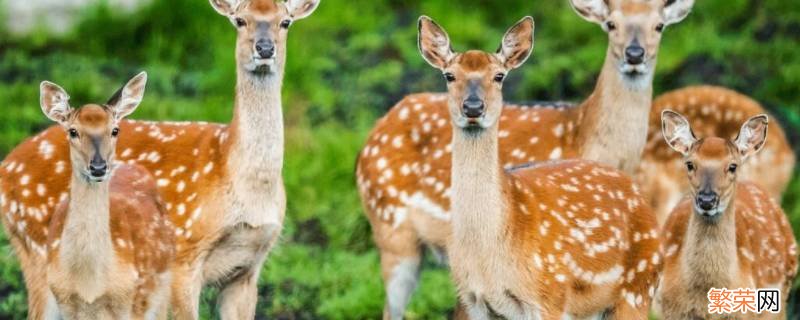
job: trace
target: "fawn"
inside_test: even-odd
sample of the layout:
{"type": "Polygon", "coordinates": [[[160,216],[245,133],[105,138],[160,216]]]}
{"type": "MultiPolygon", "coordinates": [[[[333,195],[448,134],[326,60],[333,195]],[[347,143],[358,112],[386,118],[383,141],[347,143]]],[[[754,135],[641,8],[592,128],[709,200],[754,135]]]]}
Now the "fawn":
{"type": "MultiPolygon", "coordinates": [[[[593,92],[581,104],[557,103],[528,106],[512,104],[504,104],[498,130],[501,166],[507,168],[535,161],[575,158],[597,161],[632,174],[638,166],[645,143],[652,96],[652,82],[663,32],[667,27],[684,19],[693,8],[694,0],[658,1],[620,0],[569,0],[569,4],[579,16],[602,27],[608,40],[604,63],[593,92]]],[[[443,94],[422,93],[407,96],[377,122],[359,156],[356,177],[363,206],[372,227],[375,242],[380,251],[383,277],[386,289],[385,314],[391,318],[401,318],[417,282],[424,246],[432,248],[434,253],[443,258],[447,256],[446,243],[453,217],[451,175],[452,132],[448,125],[447,96],[443,94]]]]}
{"type": "MultiPolygon", "coordinates": [[[[688,187],[688,183],[682,173],[683,163],[681,156],[665,145],[661,130],[661,111],[668,109],[686,115],[692,126],[702,136],[717,136],[727,138],[733,138],[738,134],[741,123],[750,117],[765,113],[765,109],[757,102],[742,94],[726,88],[711,86],[692,86],[662,94],[654,100],[649,121],[648,139],[636,178],[654,209],[661,226],[675,205],[681,200],[688,187]]],[[[742,179],[754,182],[763,187],[774,198],[779,200],[791,179],[796,161],[794,153],[780,125],[772,121],[763,151],[753,155],[738,174],[742,179]]]]}
{"type": "MultiPolygon", "coordinates": [[[[229,20],[237,35],[235,49],[237,82],[232,122],[226,125],[201,122],[172,122],[120,121],[119,126],[124,133],[118,141],[117,158],[122,162],[141,165],[154,177],[175,231],[177,252],[173,272],[172,310],[177,319],[198,319],[200,292],[205,284],[214,284],[219,288],[218,309],[222,319],[254,318],[258,296],[257,280],[268,252],[276,242],[282,229],[285,212],[285,192],[282,180],[284,137],[281,91],[287,55],[286,44],[293,23],[312,15],[321,0],[209,0],[213,9],[229,20]]],[[[47,298],[44,283],[36,276],[44,266],[46,227],[60,194],[65,193],[69,185],[69,159],[65,156],[68,145],[61,127],[51,127],[14,148],[0,166],[0,203],[2,220],[25,275],[30,318],[41,319],[47,298]],[[40,184],[45,192],[35,192],[40,184]]]]}
{"type": "Polygon", "coordinates": [[[532,50],[534,25],[531,17],[523,18],[504,35],[499,51],[494,54],[479,51],[453,52],[446,32],[428,17],[419,19],[419,50],[427,62],[444,73],[448,89],[447,101],[452,128],[452,233],[448,245],[452,270],[461,300],[472,320],[487,319],[494,315],[512,319],[561,319],[567,316],[579,318],[604,315],[614,319],[645,319],[661,265],[655,217],[630,179],[616,169],[584,160],[554,161],[505,171],[499,160],[498,139],[498,122],[503,110],[502,89],[503,80],[509,71],[518,67],[527,59],[532,50]]]}
{"type": "Polygon", "coordinates": [[[59,318],[74,319],[166,319],[170,288],[170,265],[175,252],[174,235],[156,187],[155,181],[145,169],[135,165],[115,165],[114,156],[119,131],[118,122],[134,111],[141,101],[145,90],[146,74],[141,73],[132,79],[105,105],[88,104],[76,109],[70,107],[68,94],[58,85],[46,81],[41,84],[41,107],[46,116],[64,128],[69,141],[69,155],[72,172],[69,192],[53,212],[48,231],[47,283],[57,304],[59,318]]]}
{"type": "Polygon", "coordinates": [[[784,304],[797,271],[797,258],[795,238],[787,218],[781,208],[760,186],[751,182],[737,181],[737,177],[746,160],[763,148],[767,135],[768,119],[766,115],[758,115],[747,120],[741,128],[737,137],[731,140],[718,137],[696,138],[688,121],[682,115],[666,109],[662,114],[662,131],[668,145],[682,155],[689,182],[689,195],[672,211],[663,230],[665,254],[664,269],[657,300],[665,319],[724,318],[785,318],[785,313],[779,317],[769,313],[730,314],[714,315],[708,313],[709,289],[767,288],[780,289],[784,304]]]}

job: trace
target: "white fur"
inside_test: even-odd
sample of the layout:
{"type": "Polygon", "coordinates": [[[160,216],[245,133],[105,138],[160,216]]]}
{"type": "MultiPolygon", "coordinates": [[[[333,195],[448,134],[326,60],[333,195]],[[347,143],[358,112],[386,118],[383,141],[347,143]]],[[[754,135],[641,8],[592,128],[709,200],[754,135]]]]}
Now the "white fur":
{"type": "Polygon", "coordinates": [[[410,300],[411,295],[417,286],[419,277],[419,259],[410,258],[399,262],[393,269],[389,280],[387,284],[387,301],[390,319],[402,319],[404,314],[405,309],[410,300]]]}

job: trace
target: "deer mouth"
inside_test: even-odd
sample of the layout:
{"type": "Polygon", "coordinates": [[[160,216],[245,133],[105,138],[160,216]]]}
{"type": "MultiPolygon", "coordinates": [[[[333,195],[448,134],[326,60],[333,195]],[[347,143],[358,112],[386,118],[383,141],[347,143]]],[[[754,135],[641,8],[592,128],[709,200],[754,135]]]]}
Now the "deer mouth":
{"type": "Polygon", "coordinates": [[[249,63],[245,65],[246,69],[252,73],[261,75],[270,74],[274,73],[275,69],[275,58],[262,59],[262,58],[253,57],[249,63]]]}
{"type": "Polygon", "coordinates": [[[98,176],[92,175],[89,171],[85,170],[81,170],[80,172],[80,176],[87,182],[94,183],[98,183],[103,182],[108,179],[111,170],[106,170],[103,174],[103,175],[98,176]]]}
{"type": "Polygon", "coordinates": [[[647,61],[639,64],[634,65],[626,63],[623,63],[620,67],[620,72],[626,76],[631,78],[635,78],[649,73],[649,69],[647,65],[647,61]]]}
{"type": "Polygon", "coordinates": [[[709,223],[714,223],[718,221],[722,215],[725,210],[724,206],[720,204],[715,205],[713,208],[707,210],[701,208],[695,203],[695,213],[701,218],[705,221],[709,223]]]}

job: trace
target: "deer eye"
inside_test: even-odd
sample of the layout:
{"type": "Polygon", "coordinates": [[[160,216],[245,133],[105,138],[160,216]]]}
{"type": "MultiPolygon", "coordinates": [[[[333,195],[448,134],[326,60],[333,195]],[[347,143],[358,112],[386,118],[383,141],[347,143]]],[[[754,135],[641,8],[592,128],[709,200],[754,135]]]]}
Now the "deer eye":
{"type": "Polygon", "coordinates": [[[663,23],[659,23],[658,26],[657,24],[655,30],[660,33],[661,32],[662,32],[665,26],[663,23]]]}
{"type": "Polygon", "coordinates": [[[242,27],[246,26],[247,23],[246,22],[243,18],[235,18],[235,23],[237,27],[242,27]]]}
{"type": "Polygon", "coordinates": [[[281,20],[280,27],[284,29],[288,29],[290,26],[292,21],[287,19],[282,21],[281,20]]]}
{"type": "Polygon", "coordinates": [[[111,133],[112,137],[117,137],[119,133],[119,128],[114,128],[111,133]]]}
{"type": "Polygon", "coordinates": [[[687,161],[686,164],[687,170],[691,172],[695,170],[696,169],[694,163],[691,161],[687,161]]]}
{"type": "Polygon", "coordinates": [[[731,173],[735,173],[738,167],[738,165],[736,164],[730,164],[728,168],[728,171],[731,173]]]}
{"type": "Polygon", "coordinates": [[[495,74],[494,81],[499,83],[503,81],[505,77],[505,74],[501,73],[495,74]]]}
{"type": "Polygon", "coordinates": [[[455,76],[451,73],[447,72],[448,73],[444,73],[444,78],[445,78],[447,82],[452,82],[456,80],[455,76]]]}
{"type": "Polygon", "coordinates": [[[605,24],[606,28],[608,31],[612,31],[616,29],[616,24],[612,21],[607,21],[605,24]]]}
{"type": "Polygon", "coordinates": [[[77,130],[73,128],[72,128],[68,130],[68,131],[70,138],[78,138],[79,134],[77,130]]]}

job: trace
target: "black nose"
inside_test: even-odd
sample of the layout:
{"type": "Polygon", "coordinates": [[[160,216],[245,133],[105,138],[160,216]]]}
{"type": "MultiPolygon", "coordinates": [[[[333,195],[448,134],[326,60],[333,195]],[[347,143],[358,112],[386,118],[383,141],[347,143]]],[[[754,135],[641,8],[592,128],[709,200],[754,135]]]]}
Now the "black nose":
{"type": "Polygon", "coordinates": [[[90,174],[94,177],[103,177],[106,173],[108,166],[107,167],[107,162],[103,160],[97,161],[94,160],[90,162],[89,168],[90,174]]]}
{"type": "Polygon", "coordinates": [[[718,195],[714,192],[699,192],[696,197],[696,202],[699,207],[704,210],[711,210],[715,208],[717,204],[718,200],[718,195]]]}
{"type": "Polygon", "coordinates": [[[264,39],[260,39],[255,44],[255,49],[259,57],[263,59],[268,59],[273,57],[275,53],[275,48],[274,43],[270,40],[264,39]]]}
{"type": "Polygon", "coordinates": [[[484,113],[485,106],[482,100],[476,99],[467,99],[463,104],[463,111],[465,116],[469,118],[476,118],[481,117],[484,113]]]}
{"type": "Polygon", "coordinates": [[[625,49],[625,56],[627,64],[636,65],[641,64],[644,60],[644,56],[645,52],[644,48],[636,44],[632,44],[625,49]]]}

